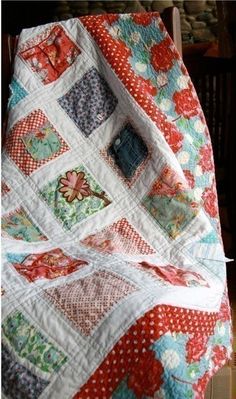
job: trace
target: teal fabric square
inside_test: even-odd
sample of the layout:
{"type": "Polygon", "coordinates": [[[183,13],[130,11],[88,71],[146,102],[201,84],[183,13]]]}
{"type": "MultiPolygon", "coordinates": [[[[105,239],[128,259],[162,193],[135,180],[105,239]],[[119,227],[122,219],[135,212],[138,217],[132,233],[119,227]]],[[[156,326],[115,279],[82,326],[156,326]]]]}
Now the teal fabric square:
{"type": "Polygon", "coordinates": [[[28,95],[27,91],[22,87],[16,78],[13,78],[11,83],[9,87],[10,89],[11,94],[8,103],[8,109],[10,109],[12,108],[25,97],[28,95]]]}
{"type": "Polygon", "coordinates": [[[21,208],[16,210],[10,214],[2,216],[2,230],[4,235],[8,236],[17,240],[21,240],[29,242],[45,241],[47,239],[40,230],[34,223],[31,219],[29,215],[24,211],[25,210],[21,208]]]}
{"type": "Polygon", "coordinates": [[[187,193],[183,192],[177,195],[169,196],[153,195],[149,193],[143,200],[143,205],[155,220],[162,228],[167,233],[170,238],[175,239],[196,216],[198,212],[198,208],[193,205],[194,203],[193,197],[187,193]]]}
{"type": "Polygon", "coordinates": [[[55,130],[52,125],[47,121],[45,124],[34,131],[29,133],[22,137],[22,140],[28,152],[34,160],[39,161],[50,158],[59,151],[61,147],[61,143],[59,138],[55,130]]]}

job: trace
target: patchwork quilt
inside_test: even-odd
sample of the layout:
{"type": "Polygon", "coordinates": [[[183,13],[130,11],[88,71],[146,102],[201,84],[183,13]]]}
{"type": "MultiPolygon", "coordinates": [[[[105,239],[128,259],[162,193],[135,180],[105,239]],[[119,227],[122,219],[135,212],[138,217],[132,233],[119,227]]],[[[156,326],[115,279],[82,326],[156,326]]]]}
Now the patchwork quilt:
{"type": "Polygon", "coordinates": [[[3,269],[2,276],[2,398],[19,399],[202,399],[208,382],[214,373],[226,363],[231,353],[231,325],[225,273],[225,259],[221,238],[211,141],[200,105],[186,69],[157,12],[138,14],[87,16],[23,30],[18,41],[9,104],[9,117],[6,143],[3,151],[2,196],[3,269]]]}

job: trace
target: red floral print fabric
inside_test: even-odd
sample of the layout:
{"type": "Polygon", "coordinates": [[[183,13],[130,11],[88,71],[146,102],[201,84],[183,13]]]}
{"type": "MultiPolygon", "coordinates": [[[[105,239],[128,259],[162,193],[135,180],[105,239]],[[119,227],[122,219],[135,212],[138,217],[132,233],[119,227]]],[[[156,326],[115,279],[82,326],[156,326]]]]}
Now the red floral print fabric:
{"type": "Polygon", "coordinates": [[[44,84],[50,83],[58,79],[61,74],[70,66],[71,66],[81,51],[72,41],[67,35],[64,30],[61,26],[55,26],[52,30],[47,38],[40,42],[36,45],[28,49],[21,52],[20,55],[24,59],[34,72],[36,72],[44,84]]]}

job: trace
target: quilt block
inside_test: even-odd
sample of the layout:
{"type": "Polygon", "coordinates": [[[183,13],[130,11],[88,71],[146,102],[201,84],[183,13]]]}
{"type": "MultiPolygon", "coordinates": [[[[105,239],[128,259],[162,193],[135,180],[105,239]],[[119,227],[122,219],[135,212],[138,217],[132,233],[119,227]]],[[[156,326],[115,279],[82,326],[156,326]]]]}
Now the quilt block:
{"type": "Polygon", "coordinates": [[[128,221],[128,220],[124,218],[119,220],[112,225],[107,227],[102,231],[87,237],[81,242],[88,247],[91,247],[99,251],[107,253],[115,253],[136,254],[140,254],[144,255],[151,254],[155,253],[154,249],[152,249],[148,243],[143,239],[135,229],[128,221]]]}
{"type": "Polygon", "coordinates": [[[13,160],[23,173],[29,175],[39,168],[41,166],[60,155],[69,150],[69,147],[49,121],[45,114],[40,110],[35,110],[25,118],[15,124],[11,130],[6,142],[6,150],[12,160],[13,160]]]}
{"type": "Polygon", "coordinates": [[[61,74],[74,63],[77,57],[81,52],[79,48],[76,45],[68,36],[61,25],[56,25],[50,30],[46,31],[34,38],[35,39],[25,44],[20,54],[22,58],[37,75],[44,84],[48,84],[58,79],[61,74]]]}
{"type": "Polygon", "coordinates": [[[47,240],[46,236],[44,235],[27,214],[23,208],[20,208],[2,217],[2,230],[6,237],[13,238],[17,240],[23,240],[29,242],[42,241],[47,240]]]}
{"type": "Polygon", "coordinates": [[[93,330],[101,319],[113,306],[123,298],[137,289],[134,285],[111,273],[102,270],[94,273],[92,275],[63,286],[46,290],[45,294],[48,298],[72,323],[75,327],[82,331],[83,334],[90,335],[93,330]]]}
{"type": "Polygon", "coordinates": [[[154,183],[149,193],[143,200],[143,205],[156,221],[167,233],[170,237],[174,239],[179,235],[198,213],[198,205],[194,197],[191,192],[189,193],[185,182],[177,180],[178,178],[175,172],[168,167],[165,167],[162,171],[160,176],[154,183]]]}
{"type": "Polygon", "coordinates": [[[65,228],[69,229],[74,225],[86,218],[102,209],[110,204],[110,201],[105,193],[82,165],[72,170],[67,171],[65,175],[61,175],[56,179],[48,184],[41,192],[41,195],[52,210],[54,214],[62,223],[65,228]]]}
{"type": "Polygon", "coordinates": [[[147,147],[141,138],[136,133],[133,128],[130,124],[126,124],[115,138],[108,150],[108,154],[112,157],[115,163],[120,169],[126,178],[130,178],[133,176],[140,165],[145,159],[147,157],[148,151],[147,147]]]}
{"type": "Polygon", "coordinates": [[[16,394],[19,399],[27,398],[37,399],[41,394],[48,384],[49,382],[35,375],[28,369],[22,365],[17,362],[6,347],[2,345],[2,360],[3,364],[2,373],[4,380],[2,388],[2,392],[9,397],[16,397],[16,394]]]}
{"type": "Polygon", "coordinates": [[[12,346],[17,354],[21,357],[26,358],[30,362],[43,371],[50,374],[55,371],[58,371],[62,365],[67,361],[66,357],[59,351],[39,332],[29,323],[21,312],[15,312],[9,316],[3,324],[3,335],[12,346]]]}
{"type": "Polygon", "coordinates": [[[48,279],[52,279],[72,273],[88,263],[81,259],[75,259],[65,254],[59,247],[55,249],[44,253],[34,254],[24,254],[20,256],[16,254],[7,253],[7,257],[19,274],[23,276],[30,282],[34,282],[35,280],[43,278],[48,279]]]}
{"type": "Polygon", "coordinates": [[[95,129],[101,125],[113,112],[117,104],[117,100],[105,80],[94,67],[87,71],[80,80],[62,97],[58,101],[61,106],[74,122],[86,137],[89,137],[95,129]]]}

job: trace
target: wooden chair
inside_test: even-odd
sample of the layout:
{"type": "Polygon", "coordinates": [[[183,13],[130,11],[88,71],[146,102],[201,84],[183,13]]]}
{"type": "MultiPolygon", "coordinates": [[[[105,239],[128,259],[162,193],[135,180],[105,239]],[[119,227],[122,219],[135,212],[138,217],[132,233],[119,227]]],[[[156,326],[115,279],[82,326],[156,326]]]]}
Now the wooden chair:
{"type": "Polygon", "coordinates": [[[165,26],[177,49],[180,55],[182,56],[182,44],[181,29],[180,16],[179,9],[176,7],[169,7],[165,9],[161,15],[161,17],[165,26]]]}

